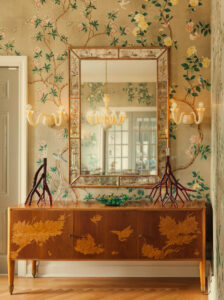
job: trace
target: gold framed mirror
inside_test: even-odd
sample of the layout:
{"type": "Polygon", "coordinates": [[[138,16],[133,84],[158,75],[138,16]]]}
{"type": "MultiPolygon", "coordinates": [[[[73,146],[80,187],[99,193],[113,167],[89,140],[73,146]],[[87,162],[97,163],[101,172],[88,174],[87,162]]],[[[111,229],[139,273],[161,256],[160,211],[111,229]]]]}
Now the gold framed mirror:
{"type": "Polygon", "coordinates": [[[159,181],[164,170],[166,153],[166,148],[169,142],[169,109],[168,105],[169,85],[169,52],[167,47],[127,47],[123,48],[117,47],[77,47],[70,49],[69,55],[69,182],[74,187],[144,187],[153,185],[159,181]]]}

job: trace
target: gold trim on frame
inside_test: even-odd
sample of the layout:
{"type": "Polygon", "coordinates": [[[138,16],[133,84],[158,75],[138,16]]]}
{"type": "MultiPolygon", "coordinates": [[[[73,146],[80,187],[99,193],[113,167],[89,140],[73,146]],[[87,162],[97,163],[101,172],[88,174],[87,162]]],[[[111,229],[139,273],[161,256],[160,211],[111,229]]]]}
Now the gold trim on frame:
{"type": "Polygon", "coordinates": [[[161,161],[165,154],[162,154],[159,150],[159,142],[166,141],[166,147],[169,147],[169,81],[170,77],[169,72],[169,47],[152,46],[154,47],[115,47],[109,46],[107,47],[75,47],[69,48],[69,131],[68,135],[69,139],[69,181],[72,187],[81,188],[89,188],[87,187],[96,188],[106,188],[125,187],[146,188],[152,186],[158,182],[161,178],[162,172],[160,159],[161,161]],[[157,84],[156,88],[157,96],[157,175],[151,175],[147,174],[141,175],[130,175],[126,174],[114,175],[93,175],[85,174],[81,175],[81,91],[80,87],[81,81],[81,60],[98,60],[157,60],[157,84]],[[167,97],[159,97],[158,74],[158,61],[166,52],[167,58],[167,64],[166,68],[167,76],[167,97]],[[149,57],[121,57],[121,50],[145,50],[149,49],[162,49],[161,53],[155,58],[149,57]],[[76,140],[80,141],[79,142],[79,160],[78,164],[79,166],[78,175],[72,181],[71,174],[71,142],[76,140]],[[78,119],[79,132],[78,137],[71,137],[71,114],[70,116],[71,102],[73,100],[79,101],[79,110],[78,114],[79,120],[78,119]],[[71,86],[72,82],[71,71],[71,55],[73,55],[79,60],[78,89],[78,97],[71,94],[71,86]],[[92,50],[117,50],[117,57],[110,57],[112,58],[95,56],[89,57],[80,57],[77,52],[81,50],[85,51],[92,50]],[[166,103],[166,119],[167,119],[165,131],[168,132],[163,136],[159,136],[159,106],[161,100],[163,104],[166,103]],[[92,184],[75,184],[76,181],[80,179],[91,178],[112,178],[116,177],[117,181],[116,184],[96,184],[96,181],[92,184]],[[131,183],[123,184],[122,180],[134,177],[139,178],[154,178],[153,183],[146,183],[144,182],[135,184],[131,183]]]}

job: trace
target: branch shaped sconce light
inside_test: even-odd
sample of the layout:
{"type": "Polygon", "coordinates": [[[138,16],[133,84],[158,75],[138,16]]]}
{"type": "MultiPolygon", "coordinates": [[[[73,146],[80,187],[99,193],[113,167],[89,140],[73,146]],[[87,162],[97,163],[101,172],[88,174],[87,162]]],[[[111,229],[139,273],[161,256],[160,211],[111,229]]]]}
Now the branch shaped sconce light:
{"type": "Polygon", "coordinates": [[[194,123],[198,125],[198,124],[202,123],[204,116],[205,108],[203,102],[199,102],[198,108],[196,108],[197,114],[193,111],[189,114],[184,113],[186,112],[181,112],[179,115],[179,108],[178,108],[176,103],[174,102],[172,105],[171,110],[171,114],[173,119],[178,126],[181,123],[188,125],[190,125],[194,123]]]}
{"type": "Polygon", "coordinates": [[[47,114],[49,113],[40,113],[37,117],[35,121],[34,119],[34,115],[35,113],[31,105],[27,105],[26,110],[27,119],[28,123],[32,126],[36,126],[40,124],[42,121],[42,124],[48,127],[55,127],[53,126],[59,127],[66,126],[66,125],[68,121],[68,115],[63,106],[62,107],[61,105],[55,115],[55,113],[47,114]]]}

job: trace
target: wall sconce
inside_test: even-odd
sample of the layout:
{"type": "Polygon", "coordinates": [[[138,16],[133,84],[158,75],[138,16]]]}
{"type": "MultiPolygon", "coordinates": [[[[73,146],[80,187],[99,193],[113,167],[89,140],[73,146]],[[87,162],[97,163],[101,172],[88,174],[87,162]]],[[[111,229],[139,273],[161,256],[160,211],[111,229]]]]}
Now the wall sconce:
{"type": "Polygon", "coordinates": [[[171,114],[173,119],[178,126],[181,123],[188,125],[190,125],[194,123],[198,125],[199,124],[203,121],[204,114],[205,110],[203,102],[200,102],[198,106],[198,108],[196,108],[197,114],[199,116],[196,116],[195,112],[191,112],[190,114],[186,114],[185,112],[181,112],[179,118],[178,120],[178,118],[179,108],[178,108],[176,103],[173,103],[171,109],[171,114]]]}
{"type": "Polygon", "coordinates": [[[28,104],[26,108],[27,120],[31,126],[36,126],[42,122],[42,124],[48,127],[53,127],[55,126],[60,127],[65,126],[68,121],[68,115],[63,106],[60,106],[58,111],[55,113],[48,114],[46,113],[40,113],[37,117],[35,122],[34,119],[34,110],[32,110],[32,106],[28,104]]]}

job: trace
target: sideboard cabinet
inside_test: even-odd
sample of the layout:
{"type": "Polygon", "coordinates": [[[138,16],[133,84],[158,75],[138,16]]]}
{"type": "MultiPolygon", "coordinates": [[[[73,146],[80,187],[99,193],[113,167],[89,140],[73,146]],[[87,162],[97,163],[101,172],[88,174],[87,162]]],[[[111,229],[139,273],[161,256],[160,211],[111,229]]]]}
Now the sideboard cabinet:
{"type": "Polygon", "coordinates": [[[51,207],[39,207],[35,204],[29,207],[25,206],[9,207],[8,230],[8,254],[9,276],[9,291],[13,293],[14,271],[15,260],[33,260],[33,276],[35,277],[37,260],[128,260],[189,261],[198,261],[200,269],[201,291],[205,291],[205,205],[191,203],[182,208],[169,208],[156,207],[147,202],[143,202],[125,207],[108,207],[95,203],[88,204],[80,202],[80,204],[62,204],[58,203],[51,207]]]}

